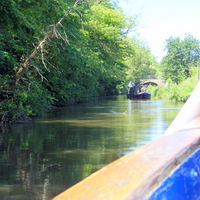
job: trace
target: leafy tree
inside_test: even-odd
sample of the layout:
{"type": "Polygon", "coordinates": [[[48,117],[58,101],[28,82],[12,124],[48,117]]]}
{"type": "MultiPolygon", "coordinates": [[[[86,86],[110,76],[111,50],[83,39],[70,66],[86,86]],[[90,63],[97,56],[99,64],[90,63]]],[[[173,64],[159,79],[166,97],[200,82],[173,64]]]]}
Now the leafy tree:
{"type": "Polygon", "coordinates": [[[139,83],[141,79],[147,75],[155,75],[157,71],[157,63],[155,59],[152,55],[148,47],[144,44],[137,40],[133,39],[132,40],[131,42],[135,52],[133,56],[126,59],[126,64],[128,65],[127,76],[127,80],[131,80],[136,83],[139,83]]]}
{"type": "Polygon", "coordinates": [[[76,0],[72,1],[64,0],[40,0],[36,2],[33,0],[2,0],[0,3],[0,11],[2,15],[0,22],[1,26],[0,33],[0,84],[0,95],[1,103],[0,118],[1,122],[11,122],[17,120],[26,115],[38,114],[43,109],[47,108],[52,105],[62,106],[71,103],[84,101],[100,95],[105,95],[118,94],[124,79],[126,68],[123,59],[134,52],[126,37],[122,31],[129,25],[129,21],[120,10],[115,9],[109,1],[92,1],[76,0]]]}
{"type": "Polygon", "coordinates": [[[167,55],[163,58],[162,62],[163,72],[163,76],[167,81],[167,79],[171,79],[174,83],[178,84],[185,79],[190,76],[191,67],[195,67],[198,66],[200,59],[200,41],[198,40],[194,37],[190,35],[186,35],[184,39],[182,40],[181,41],[180,37],[174,38],[176,37],[171,37],[167,40],[166,41],[166,45],[167,55]]]}
{"type": "MultiPolygon", "coordinates": [[[[123,63],[125,55],[129,52],[131,48],[125,35],[123,35],[123,28],[124,28],[130,25],[131,21],[124,16],[121,10],[116,10],[112,9],[111,4],[105,3],[101,3],[103,4],[97,6],[96,4],[91,6],[90,11],[87,16],[87,25],[86,25],[88,33],[89,38],[88,39],[90,44],[91,44],[90,48],[94,49],[95,54],[98,58],[99,63],[96,62],[96,68],[101,71],[98,71],[98,75],[101,75],[97,78],[98,94],[101,95],[107,95],[118,94],[117,88],[118,88],[120,84],[125,78],[125,66],[123,63]]],[[[131,55],[133,52],[131,50],[131,55]]]]}

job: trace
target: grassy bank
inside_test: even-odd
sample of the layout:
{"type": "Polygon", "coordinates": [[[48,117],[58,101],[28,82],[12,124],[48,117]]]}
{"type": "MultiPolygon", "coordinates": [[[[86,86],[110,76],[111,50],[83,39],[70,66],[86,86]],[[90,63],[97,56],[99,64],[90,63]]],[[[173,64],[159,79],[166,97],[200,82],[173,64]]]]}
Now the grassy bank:
{"type": "Polygon", "coordinates": [[[194,89],[198,81],[198,79],[197,75],[195,75],[191,77],[182,82],[181,84],[177,85],[170,83],[167,84],[169,85],[165,87],[155,86],[149,86],[148,89],[151,92],[153,100],[154,99],[163,99],[179,101],[185,101],[187,100],[194,89]]]}

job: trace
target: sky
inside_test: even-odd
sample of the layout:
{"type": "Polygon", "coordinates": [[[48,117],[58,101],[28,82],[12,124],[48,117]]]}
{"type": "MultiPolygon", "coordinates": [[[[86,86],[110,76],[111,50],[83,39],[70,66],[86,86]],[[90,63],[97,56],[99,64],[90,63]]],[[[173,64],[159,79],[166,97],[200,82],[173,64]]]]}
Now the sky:
{"type": "Polygon", "coordinates": [[[151,50],[152,54],[156,57],[157,61],[159,61],[166,55],[166,51],[164,51],[166,40],[172,36],[184,38],[185,34],[189,34],[200,40],[200,0],[118,0],[118,5],[123,9],[125,14],[133,17],[138,15],[139,26],[136,30],[137,33],[139,33],[139,39],[146,41],[151,50]]]}

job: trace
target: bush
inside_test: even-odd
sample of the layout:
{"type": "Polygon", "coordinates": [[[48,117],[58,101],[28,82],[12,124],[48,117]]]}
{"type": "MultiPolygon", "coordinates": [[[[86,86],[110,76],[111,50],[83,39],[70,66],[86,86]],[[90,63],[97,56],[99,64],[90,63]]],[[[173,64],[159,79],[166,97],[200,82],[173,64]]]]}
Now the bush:
{"type": "Polygon", "coordinates": [[[185,101],[187,100],[194,89],[197,83],[197,76],[195,75],[187,79],[178,85],[170,83],[169,86],[164,87],[156,86],[149,86],[148,89],[151,92],[152,98],[157,99],[165,99],[179,101],[185,101]]]}

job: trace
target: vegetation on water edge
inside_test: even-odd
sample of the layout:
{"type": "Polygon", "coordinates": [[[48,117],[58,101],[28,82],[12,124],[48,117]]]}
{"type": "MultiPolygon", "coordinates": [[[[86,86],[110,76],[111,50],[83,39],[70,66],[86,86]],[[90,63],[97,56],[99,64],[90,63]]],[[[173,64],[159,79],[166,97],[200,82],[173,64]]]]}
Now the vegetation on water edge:
{"type": "MultiPolygon", "coordinates": [[[[85,0],[27,0],[23,1],[19,0],[0,0],[0,13],[1,13],[0,26],[0,123],[10,123],[23,120],[25,116],[39,115],[41,111],[49,108],[52,106],[64,106],[75,103],[90,100],[99,96],[116,95],[126,93],[128,80],[131,74],[129,72],[131,68],[136,69],[141,66],[151,73],[156,73],[155,64],[156,62],[148,47],[138,40],[136,36],[130,37],[126,36],[131,29],[136,29],[138,21],[136,15],[131,18],[126,16],[121,9],[117,6],[116,1],[104,0],[93,0],[89,1],[85,0]],[[132,59],[137,65],[133,65],[132,59]]],[[[141,75],[147,72],[144,70],[141,75]]]]}
{"type": "Polygon", "coordinates": [[[167,52],[166,56],[162,60],[160,64],[160,71],[163,78],[168,84],[168,87],[148,87],[152,94],[152,97],[158,99],[166,99],[178,101],[186,101],[192,92],[196,85],[198,81],[197,75],[199,70],[200,62],[200,41],[193,36],[188,34],[186,34],[184,38],[176,37],[171,37],[166,40],[166,44],[165,49],[167,52]]]}
{"type": "Polygon", "coordinates": [[[154,99],[164,99],[177,101],[181,101],[185,102],[189,97],[194,89],[198,81],[198,78],[196,74],[194,74],[189,78],[185,80],[179,84],[173,84],[173,82],[168,81],[168,85],[164,87],[158,86],[153,86],[149,85],[148,90],[151,92],[153,100],[154,99]]]}
{"type": "Polygon", "coordinates": [[[159,75],[166,79],[170,79],[172,83],[170,91],[165,91],[171,95],[164,95],[164,89],[155,89],[155,95],[170,98],[176,100],[186,100],[188,93],[186,88],[179,89],[179,93],[175,93],[175,84],[180,84],[190,76],[192,67],[198,67],[200,62],[200,42],[191,35],[186,35],[186,39],[175,38],[171,37],[166,42],[167,55],[163,59],[161,63],[158,63],[147,45],[137,37],[137,31],[133,31],[130,38],[128,34],[130,30],[137,30],[138,23],[136,14],[132,17],[127,17],[117,5],[118,0],[93,0],[89,1],[85,0],[37,0],[28,0],[24,1],[18,0],[1,0],[0,3],[0,79],[0,124],[21,121],[28,119],[26,116],[38,116],[42,111],[55,106],[64,106],[93,99],[100,96],[127,94],[127,85],[129,81],[137,83],[146,75],[159,75]]]}

